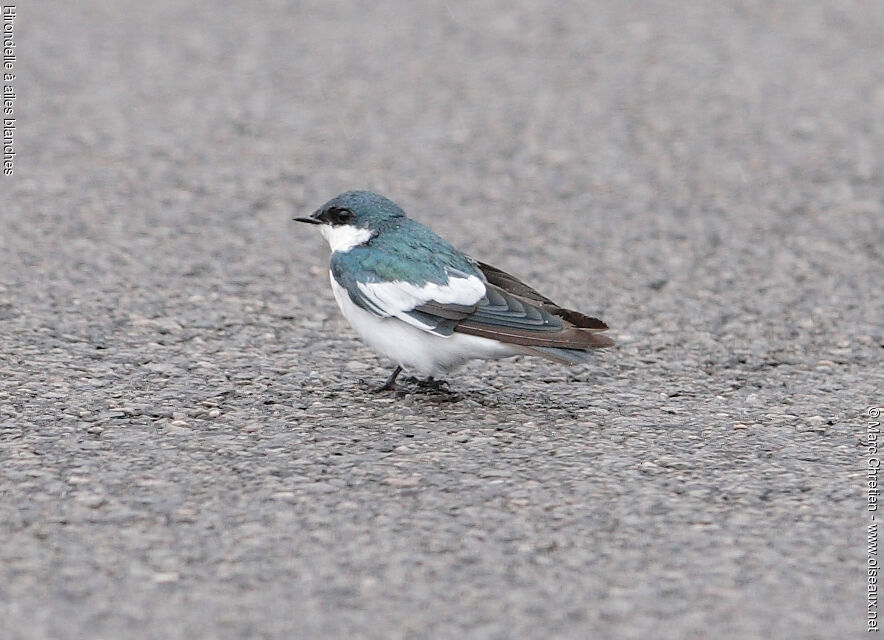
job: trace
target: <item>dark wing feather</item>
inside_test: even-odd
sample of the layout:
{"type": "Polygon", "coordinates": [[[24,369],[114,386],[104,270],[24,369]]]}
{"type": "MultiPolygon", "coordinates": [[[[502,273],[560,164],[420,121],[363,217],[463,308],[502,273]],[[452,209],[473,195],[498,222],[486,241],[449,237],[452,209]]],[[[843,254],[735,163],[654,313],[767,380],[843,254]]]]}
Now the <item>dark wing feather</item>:
{"type": "Polygon", "coordinates": [[[581,350],[610,346],[614,344],[611,339],[599,334],[601,330],[596,323],[587,323],[592,327],[581,327],[555,311],[564,311],[552,303],[540,303],[505,291],[498,286],[488,282],[486,295],[475,311],[462,319],[453,329],[457,332],[497,340],[505,343],[529,347],[540,347],[556,349],[576,349],[581,350]]]}
{"type": "Polygon", "coordinates": [[[453,331],[491,339],[514,345],[544,347],[563,349],[584,349],[611,346],[614,342],[609,338],[599,334],[597,329],[588,330],[575,326],[566,320],[503,291],[494,285],[488,284],[489,293],[504,298],[507,304],[505,310],[496,305],[480,305],[477,310],[458,323],[453,331]]]}
{"type": "Polygon", "coordinates": [[[504,291],[537,303],[544,310],[567,321],[578,328],[601,331],[608,329],[607,325],[599,319],[584,314],[580,312],[560,307],[550,299],[544,296],[517,278],[500,269],[482,262],[474,260],[476,265],[484,275],[488,283],[495,285],[504,291]]]}
{"type": "Polygon", "coordinates": [[[433,300],[419,306],[415,307],[414,311],[450,320],[461,320],[477,309],[478,305],[463,305],[447,303],[440,303],[434,300],[433,300]]]}
{"type": "Polygon", "coordinates": [[[474,260],[475,264],[484,275],[487,281],[503,290],[526,299],[542,303],[555,305],[552,301],[518,279],[502,270],[481,261],[474,260]]]}

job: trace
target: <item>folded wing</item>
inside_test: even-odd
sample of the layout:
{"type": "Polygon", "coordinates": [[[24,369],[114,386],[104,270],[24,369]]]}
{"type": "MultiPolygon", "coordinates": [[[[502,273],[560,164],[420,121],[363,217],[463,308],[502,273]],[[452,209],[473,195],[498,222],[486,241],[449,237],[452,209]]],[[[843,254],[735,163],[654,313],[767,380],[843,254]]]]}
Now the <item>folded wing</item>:
{"type": "Polygon", "coordinates": [[[454,332],[486,338],[514,345],[525,352],[572,364],[586,361],[585,350],[611,346],[615,342],[601,333],[609,327],[601,320],[560,306],[511,275],[490,265],[475,261],[476,272],[468,273],[455,269],[446,270],[447,281],[441,284],[429,282],[419,285],[403,281],[373,281],[344,283],[354,303],[380,317],[395,317],[417,328],[442,336],[450,336],[454,332]]]}

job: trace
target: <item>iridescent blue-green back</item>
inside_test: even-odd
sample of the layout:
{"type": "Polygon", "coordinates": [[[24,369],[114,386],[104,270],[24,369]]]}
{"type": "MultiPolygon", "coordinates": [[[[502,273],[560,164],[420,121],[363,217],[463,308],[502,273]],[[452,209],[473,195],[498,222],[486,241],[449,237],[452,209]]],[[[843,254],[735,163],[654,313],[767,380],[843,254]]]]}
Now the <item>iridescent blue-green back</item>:
{"type": "Polygon", "coordinates": [[[332,267],[336,264],[360,275],[359,279],[364,282],[401,281],[422,285],[428,282],[443,284],[447,282],[449,272],[482,277],[475,267],[464,255],[422,224],[407,218],[397,220],[395,226],[384,230],[364,245],[356,247],[345,253],[335,253],[332,257],[332,267]]]}

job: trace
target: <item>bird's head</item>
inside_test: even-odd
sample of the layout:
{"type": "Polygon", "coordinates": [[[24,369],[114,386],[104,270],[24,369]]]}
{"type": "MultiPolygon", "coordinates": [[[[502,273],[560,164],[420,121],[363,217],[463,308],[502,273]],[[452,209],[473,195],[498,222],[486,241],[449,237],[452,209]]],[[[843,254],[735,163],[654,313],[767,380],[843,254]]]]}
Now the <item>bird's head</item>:
{"type": "Polygon", "coordinates": [[[319,225],[321,232],[328,242],[332,251],[348,251],[354,247],[368,242],[371,238],[387,229],[395,227],[405,218],[405,214],[400,207],[389,199],[369,191],[347,191],[330,200],[308,217],[295,217],[295,221],[319,225]]]}

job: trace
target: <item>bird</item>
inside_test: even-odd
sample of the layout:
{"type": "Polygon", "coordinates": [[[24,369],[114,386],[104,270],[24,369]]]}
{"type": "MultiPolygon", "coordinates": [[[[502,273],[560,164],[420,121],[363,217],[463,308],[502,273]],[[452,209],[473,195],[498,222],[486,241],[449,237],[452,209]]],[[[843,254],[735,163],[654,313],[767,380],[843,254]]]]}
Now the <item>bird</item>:
{"type": "Polygon", "coordinates": [[[589,362],[589,350],[613,346],[615,341],[601,333],[609,328],[602,320],[560,306],[514,276],[462,253],[426,226],[408,217],[401,207],[388,198],[369,191],[355,190],[338,194],[308,217],[294,217],[295,221],[317,226],[331,249],[329,273],[333,295],[343,315],[364,342],[397,365],[390,376],[376,391],[395,390],[398,375],[404,370],[416,372],[425,377],[419,384],[435,388],[448,383],[440,379],[472,359],[495,359],[526,354],[569,365],[589,362]]]}

